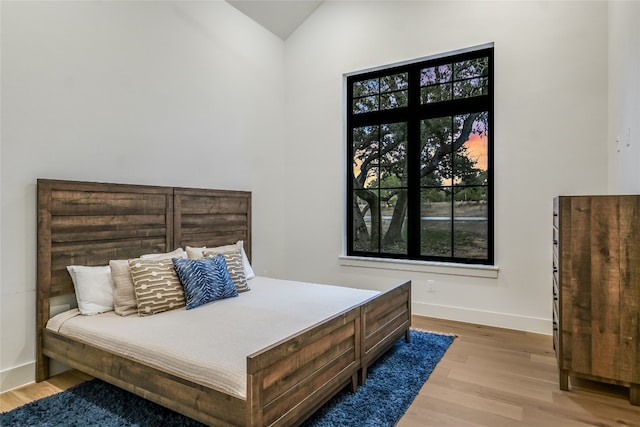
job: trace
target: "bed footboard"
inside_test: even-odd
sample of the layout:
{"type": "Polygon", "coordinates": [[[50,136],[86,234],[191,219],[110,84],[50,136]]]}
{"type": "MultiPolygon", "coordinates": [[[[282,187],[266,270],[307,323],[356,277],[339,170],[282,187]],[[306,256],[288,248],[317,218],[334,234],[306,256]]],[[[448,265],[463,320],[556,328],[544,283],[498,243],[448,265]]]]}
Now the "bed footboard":
{"type": "Polygon", "coordinates": [[[195,383],[119,355],[114,354],[45,329],[43,333],[43,350],[45,355],[62,362],[74,368],[145,398],[208,425],[224,427],[231,426],[244,426],[246,401],[195,383]]]}
{"type": "Polygon", "coordinates": [[[248,426],[280,426],[297,425],[313,413],[341,389],[350,384],[354,392],[357,385],[357,376],[360,365],[360,338],[361,307],[357,306],[326,321],[247,357],[248,391],[248,426]]]}
{"type": "Polygon", "coordinates": [[[370,300],[362,308],[362,366],[360,384],[364,384],[369,366],[374,362],[404,335],[407,342],[409,341],[409,330],[411,322],[411,281],[406,281],[370,300]]]}

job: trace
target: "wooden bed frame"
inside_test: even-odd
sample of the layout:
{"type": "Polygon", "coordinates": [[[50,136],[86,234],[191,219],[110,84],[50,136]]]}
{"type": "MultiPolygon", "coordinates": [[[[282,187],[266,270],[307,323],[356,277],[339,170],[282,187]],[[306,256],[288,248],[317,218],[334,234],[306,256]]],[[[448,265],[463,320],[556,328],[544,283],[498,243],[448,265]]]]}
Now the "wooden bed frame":
{"type": "Polygon", "coordinates": [[[66,265],[107,265],[109,260],[134,258],[144,253],[160,253],[187,246],[218,246],[243,240],[246,253],[251,258],[251,196],[250,192],[50,180],[38,179],[37,277],[37,338],[36,381],[43,381],[49,377],[49,358],[54,359],[209,425],[224,426],[281,426],[298,425],[344,387],[350,385],[353,390],[366,379],[367,368],[403,336],[408,342],[411,317],[411,282],[404,282],[381,294],[247,357],[247,392],[245,400],[218,391],[46,329],[51,309],[51,298],[75,293],[66,265]]]}

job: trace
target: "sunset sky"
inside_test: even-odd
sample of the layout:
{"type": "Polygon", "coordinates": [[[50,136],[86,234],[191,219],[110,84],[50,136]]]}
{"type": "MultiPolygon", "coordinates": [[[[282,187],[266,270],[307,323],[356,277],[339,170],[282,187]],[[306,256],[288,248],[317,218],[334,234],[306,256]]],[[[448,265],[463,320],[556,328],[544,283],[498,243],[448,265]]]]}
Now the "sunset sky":
{"type": "Polygon", "coordinates": [[[467,149],[468,157],[472,159],[477,161],[476,168],[482,170],[486,170],[488,165],[488,143],[486,135],[480,135],[476,133],[473,133],[464,145],[467,149]]]}

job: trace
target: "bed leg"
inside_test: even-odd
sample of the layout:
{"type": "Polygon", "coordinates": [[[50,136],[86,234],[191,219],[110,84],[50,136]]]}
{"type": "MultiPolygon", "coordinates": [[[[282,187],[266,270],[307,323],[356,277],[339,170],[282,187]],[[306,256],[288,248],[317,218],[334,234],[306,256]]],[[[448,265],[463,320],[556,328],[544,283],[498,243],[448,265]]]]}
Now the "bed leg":
{"type": "Polygon", "coordinates": [[[410,330],[408,329],[405,333],[405,341],[406,343],[410,343],[410,330]]]}
{"type": "Polygon", "coordinates": [[[631,383],[630,386],[630,403],[633,405],[640,405],[640,384],[636,383],[631,383]]]}
{"type": "Polygon", "coordinates": [[[367,368],[362,368],[358,369],[358,384],[359,386],[364,385],[364,382],[367,377],[367,368]]]}
{"type": "Polygon", "coordinates": [[[357,372],[353,374],[351,378],[351,391],[352,393],[356,393],[357,392],[358,384],[358,372],[357,372]]]}
{"type": "Polygon", "coordinates": [[[360,371],[360,385],[364,385],[365,382],[367,382],[367,367],[365,366],[364,365],[360,371]]]}
{"type": "Polygon", "coordinates": [[[36,367],[36,382],[44,381],[50,378],[49,363],[49,357],[45,356],[41,353],[37,354],[36,367]]]}

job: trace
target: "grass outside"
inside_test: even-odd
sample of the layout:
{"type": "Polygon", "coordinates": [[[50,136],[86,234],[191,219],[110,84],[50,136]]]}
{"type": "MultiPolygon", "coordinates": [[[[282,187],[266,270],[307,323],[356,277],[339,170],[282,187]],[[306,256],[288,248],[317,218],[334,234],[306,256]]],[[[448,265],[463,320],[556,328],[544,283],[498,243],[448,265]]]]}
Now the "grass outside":
{"type": "MultiPolygon", "coordinates": [[[[451,249],[451,204],[446,202],[422,203],[422,225],[421,254],[427,256],[436,256],[443,257],[454,256],[460,258],[486,258],[488,249],[487,206],[486,202],[455,202],[453,209],[456,218],[473,218],[473,220],[456,220],[454,224],[454,237],[455,254],[451,249]],[[484,220],[476,220],[475,218],[484,218],[484,220]]],[[[403,231],[404,241],[383,247],[381,252],[393,254],[406,254],[406,227],[403,231]]],[[[382,223],[383,235],[388,227],[393,211],[393,207],[387,207],[382,210],[383,219],[382,223]]],[[[354,250],[370,251],[370,242],[354,242],[354,250]]],[[[370,230],[371,224],[368,220],[366,225],[370,230]]]]}

